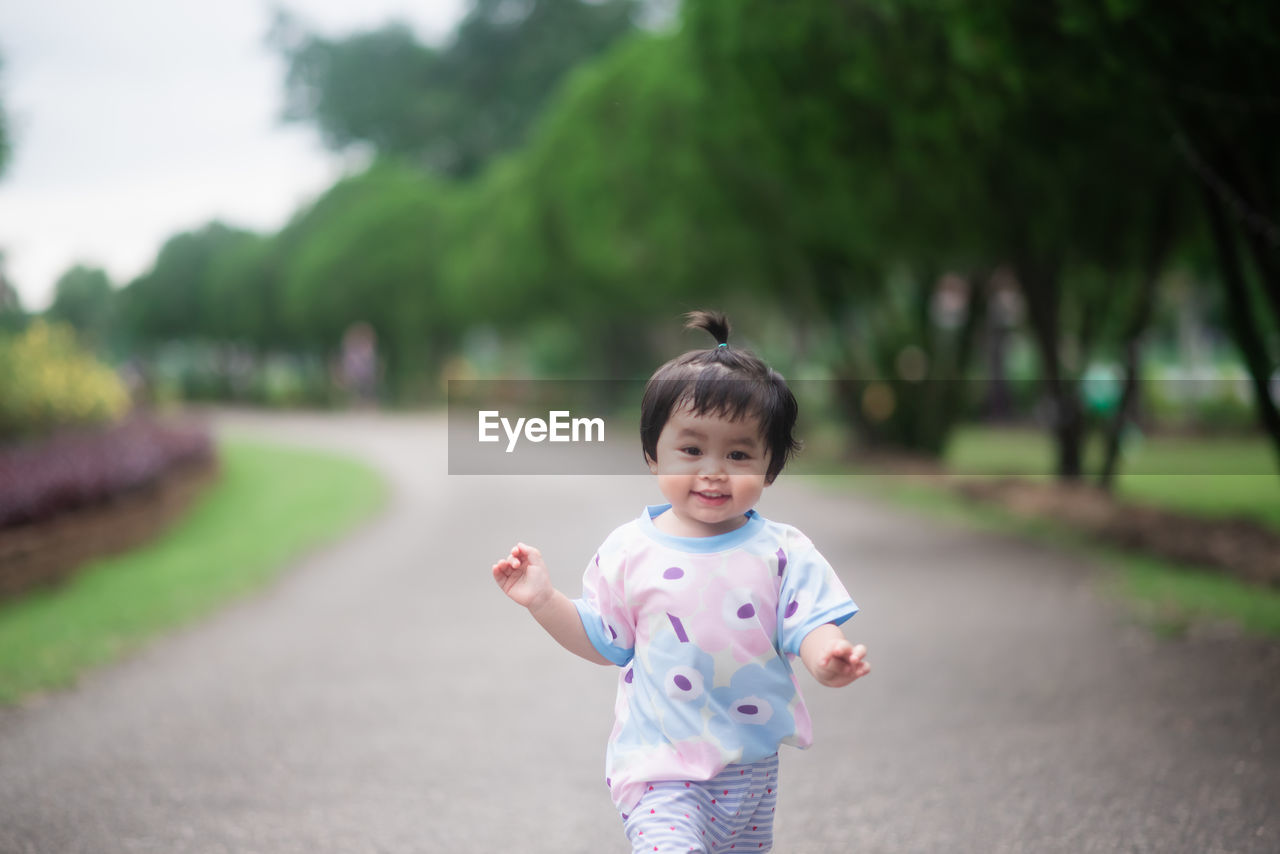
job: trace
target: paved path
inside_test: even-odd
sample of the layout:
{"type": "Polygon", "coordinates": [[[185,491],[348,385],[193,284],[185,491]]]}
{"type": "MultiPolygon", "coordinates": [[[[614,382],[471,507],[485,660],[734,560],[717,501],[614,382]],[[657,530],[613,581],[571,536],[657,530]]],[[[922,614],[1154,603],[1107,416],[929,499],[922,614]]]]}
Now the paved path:
{"type": "MultiPolygon", "coordinates": [[[[0,713],[0,853],[257,852],[520,852],[540,854],[626,850],[600,778],[612,703],[612,673],[566,655],[492,585],[487,566],[517,538],[540,544],[560,585],[571,590],[599,539],[658,495],[647,478],[446,477],[442,424],[427,418],[361,415],[335,417],[222,415],[222,429],[350,450],[383,469],[395,487],[390,511],[338,545],[303,560],[270,589],[83,681],[79,688],[0,713]]],[[[1077,561],[1003,538],[947,529],[833,490],[786,482],[766,491],[762,512],[801,525],[835,563],[864,610],[847,628],[870,647],[875,674],[843,692],[822,689],[804,677],[819,741],[809,752],[784,749],[778,852],[1073,852],[1280,852],[1280,646],[1222,636],[1156,641],[1100,596],[1095,574],[1077,561]]]]}

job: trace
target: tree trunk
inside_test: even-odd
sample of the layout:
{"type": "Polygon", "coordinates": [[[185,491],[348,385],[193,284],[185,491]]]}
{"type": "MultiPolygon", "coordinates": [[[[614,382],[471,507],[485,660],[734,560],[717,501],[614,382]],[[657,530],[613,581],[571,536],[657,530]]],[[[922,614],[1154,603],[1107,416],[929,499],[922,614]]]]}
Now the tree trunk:
{"type": "Polygon", "coordinates": [[[1258,418],[1264,431],[1270,439],[1280,468],[1280,415],[1271,397],[1269,384],[1272,367],[1263,340],[1252,315],[1248,289],[1240,263],[1235,236],[1232,231],[1221,203],[1212,189],[1202,186],[1202,195],[1208,220],[1219,259],[1228,306],[1228,316],[1234,338],[1250,376],[1254,391],[1258,418]]]}
{"type": "Polygon", "coordinates": [[[1226,222],[1234,222],[1252,254],[1274,323],[1280,328],[1280,227],[1275,221],[1275,199],[1269,196],[1266,182],[1258,175],[1255,162],[1252,168],[1242,159],[1246,154],[1213,134],[1200,134],[1205,151],[1198,153],[1191,146],[1189,135],[1183,135],[1183,154],[1197,171],[1203,190],[1214,194],[1226,222]]]}
{"type": "Polygon", "coordinates": [[[1136,407],[1138,388],[1138,377],[1141,360],[1141,343],[1139,334],[1125,340],[1124,382],[1121,396],[1112,420],[1108,426],[1105,444],[1105,454],[1102,468],[1098,480],[1098,485],[1107,492],[1112,492],[1118,468],[1125,428],[1131,419],[1131,414],[1136,407]]]}
{"type": "MultiPolygon", "coordinates": [[[[947,440],[966,402],[966,377],[978,336],[978,330],[986,322],[988,301],[989,270],[981,273],[971,273],[967,278],[969,288],[964,320],[961,325],[945,368],[936,372],[933,381],[942,385],[934,390],[938,401],[935,422],[931,427],[936,431],[935,442],[940,451],[945,450],[947,440]]],[[[931,367],[937,364],[939,356],[933,356],[931,367]]]]}
{"type": "Polygon", "coordinates": [[[1249,232],[1247,238],[1247,242],[1251,250],[1255,265],[1262,281],[1263,289],[1267,296],[1272,315],[1276,328],[1280,330],[1280,257],[1280,249],[1256,232],[1249,232]]]}
{"type": "Polygon", "coordinates": [[[1099,486],[1108,491],[1112,490],[1119,463],[1125,428],[1135,411],[1139,387],[1139,375],[1141,367],[1141,339],[1149,324],[1154,307],[1157,282],[1173,242],[1175,227],[1172,193],[1167,188],[1155,198],[1154,216],[1150,233],[1140,291],[1124,335],[1125,357],[1123,390],[1112,421],[1108,427],[1103,466],[1098,479],[1099,486]]]}
{"type": "Polygon", "coordinates": [[[1027,315],[1043,369],[1043,381],[1051,406],[1052,431],[1056,445],[1056,473],[1059,480],[1076,481],[1082,476],[1082,450],[1084,435],[1083,413],[1076,379],[1064,377],[1059,353],[1060,337],[1060,303],[1059,272],[1056,264],[1042,265],[1020,259],[1016,264],[1017,275],[1027,308],[1027,315]]]}

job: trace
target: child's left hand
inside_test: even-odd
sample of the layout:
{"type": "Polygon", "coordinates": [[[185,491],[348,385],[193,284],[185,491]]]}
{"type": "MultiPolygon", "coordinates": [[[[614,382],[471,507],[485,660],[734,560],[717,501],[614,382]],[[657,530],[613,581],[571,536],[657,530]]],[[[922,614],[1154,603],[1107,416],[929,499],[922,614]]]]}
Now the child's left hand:
{"type": "Polygon", "coordinates": [[[865,659],[868,650],[863,644],[852,645],[835,626],[828,624],[812,632],[804,641],[801,648],[801,657],[806,667],[818,682],[829,687],[842,687],[870,673],[871,667],[865,659]]]}
{"type": "Polygon", "coordinates": [[[870,673],[871,667],[865,659],[867,652],[866,646],[860,644],[855,646],[846,640],[841,640],[819,659],[815,676],[822,684],[832,687],[842,687],[870,673]]]}

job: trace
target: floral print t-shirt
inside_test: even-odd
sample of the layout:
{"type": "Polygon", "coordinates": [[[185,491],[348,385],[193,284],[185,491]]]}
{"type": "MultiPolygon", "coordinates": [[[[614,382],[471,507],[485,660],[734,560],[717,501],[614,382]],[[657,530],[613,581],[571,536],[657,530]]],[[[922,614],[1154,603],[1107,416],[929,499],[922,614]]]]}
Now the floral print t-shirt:
{"type": "Polygon", "coordinates": [[[812,725],[790,663],[808,632],[825,623],[841,624],[859,610],[828,563],[802,532],[749,511],[747,524],[726,534],[702,538],[675,537],[658,530],[652,520],[671,506],[656,504],[610,534],[584,572],[583,597],[575,602],[587,633],[599,653],[620,667],[614,726],[607,746],[606,777],[615,806],[624,813],[635,807],[649,782],[711,779],[729,764],[757,762],[774,754],[781,743],[806,748],[812,743],[812,725]]]}

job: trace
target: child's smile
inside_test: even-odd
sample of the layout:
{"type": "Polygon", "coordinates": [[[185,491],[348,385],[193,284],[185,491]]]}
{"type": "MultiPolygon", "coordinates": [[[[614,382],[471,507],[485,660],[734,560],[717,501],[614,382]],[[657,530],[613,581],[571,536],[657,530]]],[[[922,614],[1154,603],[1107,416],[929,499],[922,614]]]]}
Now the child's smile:
{"type": "Polygon", "coordinates": [[[747,522],[745,514],[755,505],[763,491],[768,463],[768,453],[756,417],[732,421],[716,415],[694,415],[685,407],[672,412],[658,439],[656,460],[650,460],[650,469],[658,478],[659,489],[672,506],[671,512],[660,515],[653,521],[659,529],[677,536],[696,537],[714,536],[734,530],[747,522]]]}

